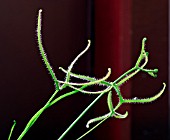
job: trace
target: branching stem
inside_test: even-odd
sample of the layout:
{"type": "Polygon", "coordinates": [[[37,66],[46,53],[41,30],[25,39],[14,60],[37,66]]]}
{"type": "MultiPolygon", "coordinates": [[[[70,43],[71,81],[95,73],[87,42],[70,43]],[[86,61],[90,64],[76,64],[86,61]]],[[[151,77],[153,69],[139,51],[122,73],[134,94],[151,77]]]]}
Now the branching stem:
{"type": "MultiPolygon", "coordinates": [[[[88,94],[98,94],[98,95],[94,101],[86,107],[86,108],[64,132],[58,139],[58,140],[62,140],[65,136],[72,128],[86,113],[100,98],[106,94],[108,95],[107,101],[108,107],[109,112],[101,116],[90,119],[87,123],[86,127],[89,127],[90,124],[99,122],[84,134],[77,139],[78,140],[79,140],[85,136],[96,128],[108,119],[112,117],[114,117],[120,119],[126,118],[128,115],[128,111],[127,111],[123,114],[118,113],[117,111],[119,107],[125,103],[146,103],[154,101],[162,95],[165,89],[166,85],[167,84],[163,83],[163,87],[161,91],[157,94],[152,97],[148,98],[140,99],[137,98],[133,99],[124,99],[121,93],[120,89],[121,85],[125,83],[139,72],[141,71],[146,73],[152,76],[152,77],[156,77],[157,75],[158,69],[146,69],[145,67],[148,62],[148,52],[145,51],[145,44],[146,38],[143,38],[142,42],[142,46],[140,54],[134,67],[127,71],[119,77],[114,81],[112,82],[108,82],[107,80],[111,74],[111,70],[112,69],[108,68],[108,72],[103,78],[99,79],[93,78],[89,76],[82,75],[73,73],[72,71],[73,67],[77,61],[90,47],[91,42],[89,39],[88,42],[87,47],[79,54],[77,56],[71,63],[67,70],[61,67],[59,69],[63,71],[66,75],[65,77],[65,81],[58,80],[48,60],[43,47],[42,42],[41,34],[41,30],[42,22],[41,24],[42,16],[42,11],[40,8],[38,15],[37,33],[38,43],[39,50],[44,63],[55,85],[55,91],[42,108],[38,110],[28,122],[25,127],[21,134],[19,136],[17,140],[21,140],[34,124],[42,114],[44,111],[58,102],[63,99],[79,92],[81,93],[88,94]],[[102,85],[106,87],[102,90],[92,91],[88,91],[84,89],[86,88],[94,85],[102,85]],[[119,101],[117,105],[113,105],[112,96],[112,90],[114,90],[117,94],[119,101]],[[57,93],[64,89],[64,88],[69,87],[73,90],[69,92],[61,95],[58,97],[56,97],[57,93]],[[71,82],[70,78],[72,77],[76,77],[74,78],[85,80],[86,82],[77,83],[71,82]]],[[[13,130],[16,124],[15,120],[14,123],[12,127],[9,135],[8,140],[10,140],[13,130]]]]}

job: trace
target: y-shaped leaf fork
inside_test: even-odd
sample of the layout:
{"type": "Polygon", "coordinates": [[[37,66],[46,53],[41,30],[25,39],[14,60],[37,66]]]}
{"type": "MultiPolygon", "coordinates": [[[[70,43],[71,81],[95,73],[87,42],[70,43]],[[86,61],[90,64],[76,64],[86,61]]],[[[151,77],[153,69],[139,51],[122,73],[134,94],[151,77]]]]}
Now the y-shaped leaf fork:
{"type": "MultiPolygon", "coordinates": [[[[110,92],[108,94],[108,99],[107,101],[110,112],[106,114],[95,118],[88,121],[86,127],[89,127],[90,124],[99,121],[99,123],[92,128],[87,132],[78,139],[80,139],[89,133],[98,126],[110,117],[121,118],[119,119],[126,118],[128,114],[127,110],[126,113],[122,115],[122,114],[116,112],[117,109],[124,103],[144,103],[153,101],[160,97],[165,89],[165,83],[163,83],[164,87],[163,88],[159,93],[154,96],[150,98],[144,99],[125,99],[123,98],[119,88],[120,86],[131,78],[139,72],[141,71],[145,72],[154,77],[156,77],[156,73],[158,72],[158,69],[146,69],[144,68],[146,65],[148,61],[148,52],[145,51],[145,43],[146,39],[145,37],[142,41],[142,47],[140,55],[134,67],[126,72],[113,82],[108,82],[104,80],[99,82],[98,80],[98,85],[102,85],[108,87],[105,89],[109,89],[110,87],[110,91],[108,90],[106,91],[110,92]],[[117,94],[119,99],[119,103],[117,104],[115,108],[114,109],[113,104],[111,98],[111,93],[112,95],[111,89],[113,88],[116,92],[117,94]],[[144,60],[143,64],[141,64],[142,62],[142,60],[144,60]]],[[[70,76],[81,79],[93,82],[97,80],[95,79],[87,76],[75,74],[71,72],[70,71],[70,76]]],[[[71,85],[78,86],[82,84],[74,83],[70,83],[70,87],[72,87],[72,88],[80,91],[81,92],[91,94],[99,94],[103,91],[92,92],[78,89],[71,85]]],[[[61,70],[67,74],[69,72],[60,67],[61,70]]]]}
{"type": "MultiPolygon", "coordinates": [[[[116,112],[117,109],[124,103],[146,103],[151,102],[155,100],[161,96],[165,89],[166,85],[167,84],[163,83],[163,87],[161,91],[157,94],[152,97],[148,98],[140,99],[135,98],[133,99],[124,99],[120,91],[119,87],[135,75],[140,71],[141,71],[145,72],[154,77],[158,76],[156,74],[158,71],[158,69],[146,69],[144,68],[146,65],[148,61],[148,52],[145,51],[145,43],[146,39],[145,37],[142,41],[142,47],[140,55],[134,67],[128,71],[126,72],[113,82],[110,82],[113,88],[116,92],[118,96],[119,100],[118,104],[114,107],[113,105],[112,98],[112,91],[109,91],[107,101],[108,107],[110,112],[106,114],[92,119],[87,122],[86,127],[89,128],[89,125],[92,123],[98,122],[99,120],[99,123],[97,124],[80,137],[76,140],[78,140],[82,138],[93,130],[106,120],[111,117],[113,117],[121,119],[125,118],[128,116],[128,112],[126,110],[126,113],[122,115],[122,114],[116,112]],[[142,63],[141,65],[143,59],[144,61],[143,65],[142,63]]],[[[102,82],[103,85],[105,83],[106,86],[108,86],[108,83],[106,82],[102,82]]],[[[72,76],[76,76],[78,75],[72,74],[72,76]]],[[[93,80],[88,78],[88,79],[85,80],[93,80]]],[[[82,75],[81,77],[83,77],[82,75]]]]}
{"type": "MultiPolygon", "coordinates": [[[[148,52],[145,51],[145,44],[146,38],[143,38],[141,51],[138,59],[134,67],[127,71],[114,81],[112,82],[107,81],[107,80],[111,73],[111,69],[109,68],[108,67],[108,72],[103,78],[99,79],[94,78],[87,76],[73,73],[72,70],[74,65],[81,56],[89,49],[91,42],[92,41],[88,40],[88,44],[86,48],[79,54],[77,56],[71,63],[67,70],[61,67],[59,69],[63,71],[66,74],[65,81],[58,80],[48,60],[46,55],[42,44],[41,31],[42,10],[40,8],[38,15],[37,33],[38,43],[39,50],[44,63],[55,85],[55,91],[43,107],[38,110],[28,122],[24,129],[20,135],[17,140],[21,140],[29,130],[34,124],[44,111],[62,99],[63,99],[72,95],[79,92],[86,94],[93,94],[98,95],[96,99],[90,104],[66,130],[58,139],[58,140],[62,140],[63,138],[68,132],[87,111],[105,94],[107,94],[107,102],[109,110],[107,114],[91,119],[88,121],[86,127],[88,127],[93,123],[98,122],[97,124],[84,134],[76,140],[80,139],[89,133],[102,123],[109,118],[113,117],[121,119],[125,118],[129,115],[128,114],[127,110],[124,115],[117,112],[120,106],[124,103],[144,103],[151,102],[155,100],[161,96],[165,89],[166,85],[167,84],[163,83],[163,89],[157,94],[150,98],[140,99],[136,98],[132,99],[124,99],[122,95],[120,90],[120,86],[126,82],[131,78],[141,71],[145,72],[154,77],[158,76],[157,75],[158,69],[146,69],[145,67],[148,62],[148,52]],[[99,91],[87,91],[86,88],[90,86],[96,85],[96,84],[100,86],[104,86],[104,89],[99,91]],[[113,103],[112,98],[112,94],[113,90],[116,92],[119,100],[117,105],[114,106],[113,103]],[[57,97],[56,96],[57,93],[67,87],[71,88],[72,91],[68,92],[57,97]],[[86,82],[77,83],[71,82],[70,78],[72,77],[76,77],[74,78],[85,80],[86,82]]],[[[14,123],[12,127],[9,135],[8,140],[10,140],[13,130],[16,124],[15,120],[14,123]]]]}

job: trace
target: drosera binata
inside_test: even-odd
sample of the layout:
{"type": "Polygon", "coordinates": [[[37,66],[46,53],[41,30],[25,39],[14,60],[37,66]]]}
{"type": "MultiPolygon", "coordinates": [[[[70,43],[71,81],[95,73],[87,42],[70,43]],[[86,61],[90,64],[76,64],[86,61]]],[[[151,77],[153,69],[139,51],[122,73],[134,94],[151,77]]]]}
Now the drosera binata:
{"type": "MultiPolygon", "coordinates": [[[[125,119],[128,115],[128,110],[123,114],[118,113],[118,108],[122,105],[126,103],[148,103],[154,101],[162,95],[166,87],[166,83],[163,83],[163,87],[160,92],[155,95],[151,97],[144,98],[137,98],[137,97],[130,99],[125,99],[122,94],[120,90],[121,85],[125,83],[139,72],[144,72],[150,75],[156,79],[158,70],[159,69],[146,69],[145,67],[148,62],[148,57],[149,53],[145,51],[146,38],[143,38],[142,42],[142,46],[140,54],[134,67],[124,73],[119,77],[115,80],[113,82],[107,81],[111,73],[111,69],[109,68],[105,76],[99,79],[84,75],[72,72],[73,67],[78,60],[90,47],[91,41],[89,40],[86,48],[79,54],[75,58],[71,63],[67,69],[67,70],[61,67],[58,69],[66,74],[65,80],[58,80],[47,58],[44,48],[42,44],[42,36],[41,32],[42,28],[42,9],[40,9],[38,13],[37,29],[38,47],[42,58],[46,68],[50,75],[54,83],[55,87],[54,92],[43,107],[38,110],[27,123],[24,129],[16,140],[22,140],[24,136],[28,133],[31,128],[42,114],[47,109],[63,99],[77,93],[90,94],[94,94],[98,96],[93,100],[73,122],[62,134],[57,140],[62,140],[66,135],[72,128],[86,113],[102,96],[107,95],[107,99],[106,103],[108,104],[108,108],[109,112],[105,114],[95,118],[90,119],[85,126],[90,129],[76,140],[79,140],[85,136],[104,122],[108,119],[113,117],[119,119],[125,119]],[[104,90],[90,91],[86,90],[86,88],[93,85],[104,86],[104,90]],[[117,105],[113,104],[112,97],[113,91],[115,91],[117,95],[119,100],[117,105]],[[65,88],[69,88],[73,91],[68,92],[56,97],[57,93],[65,88]],[[71,81],[71,77],[84,80],[86,82],[76,83],[71,81]],[[94,123],[98,123],[91,128],[90,127],[94,123]]],[[[11,139],[14,128],[16,125],[16,121],[14,121],[13,125],[9,134],[8,139],[9,140],[11,139]]]]}

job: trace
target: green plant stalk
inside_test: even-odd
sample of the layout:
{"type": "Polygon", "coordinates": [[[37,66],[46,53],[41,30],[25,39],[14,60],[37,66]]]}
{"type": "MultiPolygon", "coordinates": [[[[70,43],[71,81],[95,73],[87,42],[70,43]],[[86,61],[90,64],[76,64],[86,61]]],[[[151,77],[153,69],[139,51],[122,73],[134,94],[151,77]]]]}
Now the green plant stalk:
{"type": "MultiPolygon", "coordinates": [[[[55,99],[50,103],[48,107],[49,107],[55,104],[62,99],[63,99],[74,94],[80,92],[78,90],[74,90],[74,91],[69,92],[62,95],[55,99]]],[[[82,90],[86,88],[88,86],[85,85],[83,86],[79,89],[83,89],[82,90]]]]}
{"type": "MultiPolygon", "coordinates": [[[[17,140],[21,140],[25,135],[28,131],[33,125],[44,111],[51,106],[55,104],[62,99],[63,99],[72,95],[79,92],[78,90],[75,90],[64,94],[55,99],[54,98],[58,92],[58,91],[57,89],[48,101],[44,106],[44,107],[41,108],[29,121],[23,131],[20,135],[17,140]]],[[[81,89],[83,89],[87,87],[88,86],[82,86],[81,89]]]]}
{"type": "Polygon", "coordinates": [[[10,140],[14,129],[16,125],[16,121],[14,119],[13,124],[11,128],[10,133],[8,139],[9,140],[10,140]]]}
{"type": "Polygon", "coordinates": [[[54,98],[58,92],[60,90],[56,90],[51,97],[43,107],[36,113],[35,114],[29,121],[23,131],[20,135],[17,140],[21,140],[25,135],[28,131],[33,125],[44,111],[49,107],[50,103],[54,98]]]}
{"type": "MultiPolygon", "coordinates": [[[[155,100],[161,96],[165,89],[166,85],[167,84],[163,83],[163,88],[159,93],[154,96],[150,98],[140,99],[124,99],[119,89],[120,86],[134,76],[140,71],[141,71],[145,72],[154,77],[157,77],[156,73],[158,72],[158,69],[151,70],[149,69],[144,69],[144,68],[148,61],[148,52],[145,52],[145,44],[146,38],[143,38],[142,43],[142,47],[140,55],[134,67],[129,70],[123,74],[113,82],[108,82],[106,81],[108,77],[109,77],[111,73],[111,69],[108,69],[108,72],[105,77],[101,78],[102,79],[97,80],[94,78],[87,76],[75,74],[71,72],[72,69],[77,60],[89,49],[91,41],[89,40],[88,39],[88,44],[86,48],[74,59],[68,68],[68,70],[64,70],[64,69],[60,67],[61,70],[65,73],[66,73],[66,77],[64,82],[57,79],[53,70],[48,60],[46,55],[42,44],[41,33],[41,28],[42,22],[41,24],[42,16],[42,11],[40,8],[38,15],[37,38],[38,36],[38,45],[40,53],[46,67],[50,74],[52,79],[54,82],[56,90],[55,91],[45,105],[38,111],[34,115],[29,121],[17,140],[21,140],[45,110],[59,101],[76,93],[80,92],[88,94],[99,94],[97,98],[81,113],[78,117],[66,130],[60,137],[58,140],[62,140],[63,138],[72,128],[95,103],[106,93],[108,92],[108,97],[107,101],[108,107],[110,112],[102,116],[97,117],[93,119],[89,120],[86,126],[94,122],[96,122],[100,121],[100,122],[80,137],[79,136],[78,140],[82,138],[93,130],[109,118],[113,117],[121,119],[126,118],[128,114],[127,110],[126,113],[122,115],[116,112],[117,109],[124,103],[144,103],[151,102],[155,100]],[[88,91],[84,90],[86,87],[91,86],[96,84],[101,85],[107,86],[104,90],[92,92],[93,91],[88,91]],[[116,92],[118,96],[119,100],[118,104],[114,107],[112,101],[112,94],[111,90],[114,89],[116,92]],[[73,89],[73,91],[64,94],[56,98],[56,94],[61,90],[65,88],[65,87],[69,87],[73,89]],[[85,80],[91,82],[79,83],[74,83],[70,82],[70,78],[71,76],[76,78],[85,80]],[[141,63],[144,58],[145,62],[140,66],[141,63]],[[64,85],[60,86],[59,83],[64,85]],[[81,86],[82,87],[77,87],[77,86],[81,86]]],[[[13,130],[16,124],[16,122],[14,122],[9,135],[8,140],[10,140],[13,130]]]]}
{"type": "MultiPolygon", "coordinates": [[[[20,135],[17,140],[21,140],[29,130],[34,124],[40,116],[45,110],[59,101],[64,98],[74,94],[80,91],[76,90],[75,90],[71,92],[66,93],[63,95],[62,95],[55,99],[56,94],[61,90],[67,86],[65,85],[61,86],[61,88],[60,89],[59,84],[54,72],[53,71],[51,66],[48,60],[46,55],[42,44],[41,33],[41,21],[42,11],[40,8],[38,16],[38,21],[37,32],[38,42],[40,53],[45,64],[48,71],[49,71],[52,78],[56,86],[56,90],[44,106],[38,111],[34,115],[28,122],[26,126],[20,135]]],[[[79,54],[73,62],[72,62],[69,70],[71,71],[71,68],[81,55],[79,54]]],[[[85,85],[80,88],[82,90],[88,86],[89,85],[85,85]]],[[[87,49],[81,53],[82,55],[87,49]]],[[[69,80],[69,78],[67,75],[66,78],[67,79],[69,80]]],[[[9,139],[10,139],[12,132],[9,137],[9,139]]],[[[13,130],[13,126],[12,129],[10,130],[13,130]]],[[[89,45],[88,46],[89,48],[89,45]]]]}
{"type": "Polygon", "coordinates": [[[104,95],[104,93],[100,93],[102,94],[99,94],[97,98],[89,105],[88,106],[75,120],[73,122],[64,132],[58,139],[58,140],[62,140],[65,136],[72,128],[85,114],[98,100],[104,95]]]}

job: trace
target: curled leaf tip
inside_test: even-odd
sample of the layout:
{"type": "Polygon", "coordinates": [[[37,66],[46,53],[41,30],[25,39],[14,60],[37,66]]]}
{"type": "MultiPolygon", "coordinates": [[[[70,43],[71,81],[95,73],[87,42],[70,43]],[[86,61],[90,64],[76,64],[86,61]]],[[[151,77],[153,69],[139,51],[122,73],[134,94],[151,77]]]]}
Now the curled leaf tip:
{"type": "Polygon", "coordinates": [[[110,76],[111,72],[111,68],[108,68],[108,74],[106,74],[110,76]]]}
{"type": "Polygon", "coordinates": [[[154,72],[157,73],[158,73],[158,69],[154,69],[154,72]]]}
{"type": "Polygon", "coordinates": [[[42,11],[42,9],[39,9],[39,13],[43,12],[42,11]]]}
{"type": "Polygon", "coordinates": [[[157,99],[162,95],[165,90],[166,86],[166,83],[163,83],[163,87],[159,93],[154,96],[150,98],[140,100],[142,101],[142,103],[155,101],[157,99]]]}
{"type": "Polygon", "coordinates": [[[164,85],[163,89],[165,89],[166,85],[165,81],[164,83],[163,81],[163,87],[164,85]]]}
{"type": "Polygon", "coordinates": [[[145,37],[144,36],[143,41],[146,41],[148,39],[145,37]]]}
{"type": "Polygon", "coordinates": [[[89,38],[87,48],[85,49],[89,49],[91,45],[91,40],[89,38]]]}
{"type": "Polygon", "coordinates": [[[144,47],[145,47],[145,43],[147,39],[145,36],[142,41],[142,51],[144,51],[146,53],[144,50],[145,50],[144,47]]]}
{"type": "Polygon", "coordinates": [[[86,128],[89,128],[89,125],[94,122],[95,122],[95,119],[92,119],[88,121],[86,125],[86,128]]]}
{"type": "Polygon", "coordinates": [[[89,123],[87,123],[86,126],[86,128],[89,128],[89,123]]]}
{"type": "Polygon", "coordinates": [[[148,74],[155,78],[157,77],[157,75],[154,71],[152,72],[148,72],[148,74]]]}
{"type": "Polygon", "coordinates": [[[126,111],[124,115],[123,113],[123,115],[116,112],[114,113],[116,114],[113,114],[114,117],[119,119],[123,119],[127,117],[128,115],[128,111],[126,111]]]}

